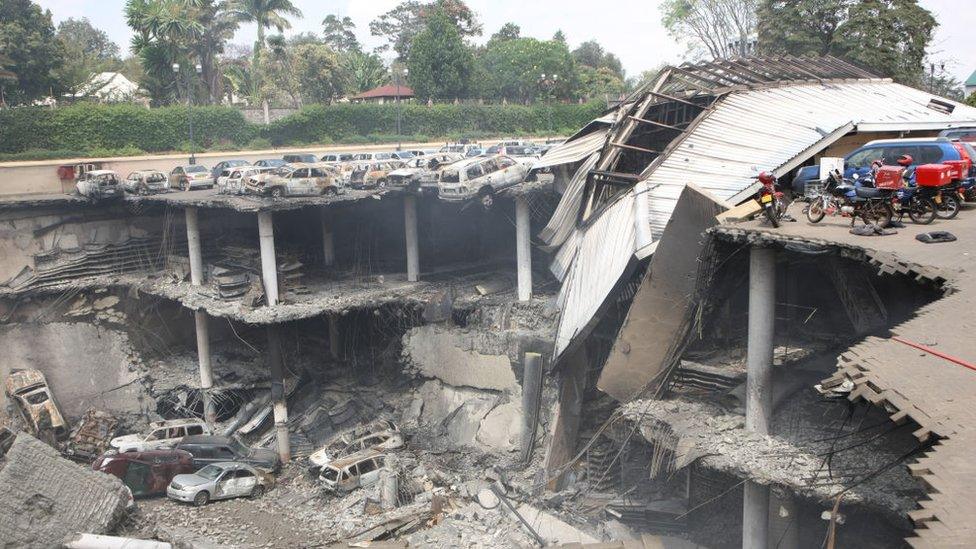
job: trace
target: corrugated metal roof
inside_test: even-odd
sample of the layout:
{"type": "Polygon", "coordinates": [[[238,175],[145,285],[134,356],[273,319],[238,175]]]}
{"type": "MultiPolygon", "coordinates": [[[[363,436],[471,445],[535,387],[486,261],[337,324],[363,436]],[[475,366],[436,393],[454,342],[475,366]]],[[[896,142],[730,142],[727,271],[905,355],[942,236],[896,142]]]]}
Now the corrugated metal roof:
{"type": "Polygon", "coordinates": [[[724,199],[729,199],[753,183],[752,179],[762,170],[773,170],[793,159],[811,145],[846,124],[882,125],[890,132],[922,123],[944,127],[976,122],[976,108],[953,102],[889,81],[858,81],[853,82],[793,85],[735,92],[721,99],[700,123],[645,178],[651,189],[648,195],[651,213],[651,224],[655,234],[661,234],[685,183],[693,182],[724,199]],[[950,103],[955,107],[950,115],[927,106],[932,99],[950,103]]]}
{"type": "Polygon", "coordinates": [[[632,192],[618,200],[587,228],[580,239],[573,263],[563,283],[559,298],[561,305],[560,319],[556,337],[554,357],[559,357],[575,337],[587,326],[625,270],[635,250],[634,196],[632,192]]]}
{"type": "Polygon", "coordinates": [[[536,169],[570,163],[577,162],[600,150],[605,142],[610,125],[601,128],[597,128],[590,133],[572,141],[568,141],[551,149],[537,161],[533,164],[532,169],[536,169]]]}
{"type": "Polygon", "coordinates": [[[575,229],[581,203],[583,199],[587,173],[594,168],[599,155],[594,152],[576,171],[567,186],[560,201],[546,226],[540,231],[539,236],[550,248],[560,246],[572,232],[575,229]]]}

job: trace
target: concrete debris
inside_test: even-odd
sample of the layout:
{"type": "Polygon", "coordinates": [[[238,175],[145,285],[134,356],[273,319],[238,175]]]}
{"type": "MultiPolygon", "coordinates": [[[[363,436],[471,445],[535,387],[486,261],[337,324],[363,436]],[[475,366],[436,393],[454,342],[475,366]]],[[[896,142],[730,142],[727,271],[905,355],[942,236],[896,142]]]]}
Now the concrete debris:
{"type": "Polygon", "coordinates": [[[119,523],[131,501],[131,494],[119,479],[73,463],[63,458],[52,448],[27,434],[20,433],[5,458],[6,464],[0,472],[0,537],[8,546],[25,547],[51,547],[60,544],[67,536],[80,532],[99,534],[108,532],[119,523]]]}
{"type": "Polygon", "coordinates": [[[108,413],[92,409],[87,411],[83,417],[72,430],[65,453],[73,459],[89,463],[108,449],[111,440],[115,437],[118,426],[118,420],[108,413]]]}

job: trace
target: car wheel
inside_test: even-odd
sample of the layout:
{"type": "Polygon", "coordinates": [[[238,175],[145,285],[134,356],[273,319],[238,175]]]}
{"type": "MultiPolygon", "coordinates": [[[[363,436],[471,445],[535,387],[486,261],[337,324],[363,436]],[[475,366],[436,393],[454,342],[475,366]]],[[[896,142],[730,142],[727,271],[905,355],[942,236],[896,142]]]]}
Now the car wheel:
{"type": "Polygon", "coordinates": [[[198,506],[198,507],[206,505],[210,501],[210,496],[208,492],[204,491],[199,491],[194,497],[193,501],[194,505],[198,506]]]}
{"type": "Polygon", "coordinates": [[[330,186],[332,187],[327,187],[324,191],[325,196],[326,195],[333,196],[337,196],[338,194],[338,188],[334,186],[330,186]]]}
{"type": "Polygon", "coordinates": [[[179,184],[179,189],[184,192],[188,190],[188,185],[186,181],[180,181],[179,184]]]}
{"type": "Polygon", "coordinates": [[[142,196],[145,196],[149,194],[149,191],[147,186],[143,185],[144,186],[140,186],[138,190],[138,194],[142,196]]]}
{"type": "Polygon", "coordinates": [[[253,488],[251,493],[250,496],[252,498],[260,498],[264,493],[264,486],[263,486],[259,484],[253,488]]]}
{"type": "Polygon", "coordinates": [[[283,196],[283,192],[282,188],[278,187],[271,189],[270,197],[275,198],[280,198],[283,196]]]}
{"type": "Polygon", "coordinates": [[[381,189],[386,187],[388,182],[384,179],[380,179],[379,181],[378,179],[376,186],[381,189]]]}
{"type": "Polygon", "coordinates": [[[480,194],[479,199],[484,209],[491,209],[493,205],[494,201],[494,191],[489,189],[490,190],[483,190],[480,194]]]}

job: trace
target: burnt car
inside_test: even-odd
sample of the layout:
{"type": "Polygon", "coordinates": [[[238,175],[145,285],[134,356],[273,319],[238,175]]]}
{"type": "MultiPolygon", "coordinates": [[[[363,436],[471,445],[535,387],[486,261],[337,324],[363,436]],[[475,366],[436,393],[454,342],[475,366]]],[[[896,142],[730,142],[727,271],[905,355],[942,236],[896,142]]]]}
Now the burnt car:
{"type": "Polygon", "coordinates": [[[404,447],[404,439],[397,426],[390,420],[380,419],[337,434],[331,438],[328,443],[309,456],[313,471],[317,471],[329,463],[343,457],[369,449],[384,450],[392,450],[404,447]]]}
{"type": "Polygon", "coordinates": [[[299,196],[334,195],[338,194],[338,175],[334,169],[324,165],[297,163],[284,166],[273,171],[248,175],[243,179],[245,193],[276,198],[292,196],[299,196]]]}
{"type": "Polygon", "coordinates": [[[76,191],[82,196],[94,199],[100,199],[120,197],[123,195],[123,186],[116,172],[109,170],[96,170],[83,173],[76,182],[76,191]]]}
{"type": "Polygon", "coordinates": [[[387,186],[390,172],[402,167],[404,163],[400,161],[394,161],[379,161],[356,164],[353,168],[349,177],[349,185],[353,188],[359,189],[370,188],[383,188],[387,186]]]}
{"type": "Polygon", "coordinates": [[[129,452],[121,453],[110,451],[98,457],[92,465],[93,470],[100,471],[117,477],[129,488],[135,497],[165,494],[169,484],[177,475],[192,473],[196,470],[191,453],[182,450],[169,449],[138,452],[129,452]]]}
{"type": "Polygon", "coordinates": [[[124,182],[123,185],[125,191],[133,194],[144,195],[165,192],[169,190],[169,184],[168,177],[165,173],[155,170],[138,170],[130,173],[124,182]]]}
{"type": "Polygon", "coordinates": [[[7,395],[16,402],[26,425],[29,431],[38,438],[50,442],[65,440],[69,434],[69,428],[47,384],[45,376],[40,371],[33,369],[22,369],[12,371],[7,377],[5,385],[7,395]]]}
{"type": "Polygon", "coordinates": [[[440,170],[447,166],[464,158],[460,153],[435,153],[414,158],[406,162],[405,166],[392,171],[388,175],[388,181],[391,186],[398,188],[404,188],[415,192],[419,191],[432,192],[436,193],[438,186],[437,181],[440,170]]]}
{"type": "Polygon", "coordinates": [[[195,467],[200,468],[210,464],[226,462],[239,462],[276,472],[280,469],[280,461],[276,452],[265,448],[250,448],[236,438],[220,436],[197,435],[199,436],[187,436],[175,447],[180,450],[184,450],[192,454],[195,467]]]}

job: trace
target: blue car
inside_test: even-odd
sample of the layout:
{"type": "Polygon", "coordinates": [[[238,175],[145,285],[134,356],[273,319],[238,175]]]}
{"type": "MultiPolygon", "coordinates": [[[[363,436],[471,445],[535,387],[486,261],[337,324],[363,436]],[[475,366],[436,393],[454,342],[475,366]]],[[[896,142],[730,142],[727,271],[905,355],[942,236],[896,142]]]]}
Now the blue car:
{"type": "MultiPolygon", "coordinates": [[[[886,165],[895,165],[898,158],[903,155],[910,155],[914,160],[915,165],[938,163],[950,160],[961,160],[965,154],[972,160],[976,160],[976,152],[970,144],[952,140],[942,137],[874,140],[850,153],[844,158],[845,178],[849,178],[856,173],[862,176],[871,172],[871,163],[879,159],[886,165]]],[[[819,165],[800,167],[793,181],[793,191],[802,195],[807,183],[819,182],[819,165]]],[[[970,176],[976,175],[971,171],[970,176]]]]}

